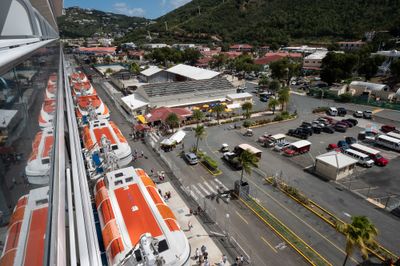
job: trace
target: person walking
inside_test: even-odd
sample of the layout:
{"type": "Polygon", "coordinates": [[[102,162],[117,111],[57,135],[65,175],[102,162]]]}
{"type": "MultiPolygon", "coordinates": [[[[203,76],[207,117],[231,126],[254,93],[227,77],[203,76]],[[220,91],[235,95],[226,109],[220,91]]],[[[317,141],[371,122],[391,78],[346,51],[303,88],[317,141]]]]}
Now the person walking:
{"type": "Polygon", "coordinates": [[[197,249],[196,247],[195,254],[195,260],[199,259],[200,255],[201,257],[201,252],[198,247],[197,249]]]}
{"type": "Polygon", "coordinates": [[[144,151],[141,151],[141,156],[143,159],[144,155],[144,151]]]}
{"type": "Polygon", "coordinates": [[[188,222],[188,231],[192,231],[190,230],[194,227],[193,226],[190,220],[188,222]]]}
{"type": "Polygon", "coordinates": [[[201,249],[202,254],[204,254],[206,251],[206,247],[207,246],[203,245],[202,244],[201,249]]]}
{"type": "Polygon", "coordinates": [[[224,265],[227,261],[227,256],[224,254],[223,253],[222,260],[222,261],[224,265]]]}

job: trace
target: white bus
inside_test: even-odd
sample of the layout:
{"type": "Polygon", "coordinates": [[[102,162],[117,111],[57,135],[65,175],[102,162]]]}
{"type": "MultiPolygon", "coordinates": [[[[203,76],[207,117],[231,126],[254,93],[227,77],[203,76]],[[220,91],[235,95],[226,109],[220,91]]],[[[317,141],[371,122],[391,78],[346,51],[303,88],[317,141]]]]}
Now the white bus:
{"type": "Polygon", "coordinates": [[[384,157],[381,155],[380,151],[377,150],[358,143],[355,143],[350,145],[352,149],[353,149],[368,155],[375,163],[376,164],[380,166],[385,166],[388,164],[388,160],[384,157]]]}
{"type": "Polygon", "coordinates": [[[400,139],[395,138],[385,135],[378,135],[375,139],[375,143],[382,146],[389,148],[396,151],[400,151],[400,139]]]}
{"type": "Polygon", "coordinates": [[[349,148],[349,149],[344,150],[343,153],[357,160],[359,164],[365,167],[373,167],[371,166],[375,163],[374,162],[368,155],[349,148]]]}
{"type": "Polygon", "coordinates": [[[389,131],[386,135],[393,138],[400,139],[400,134],[398,133],[396,133],[392,131],[390,133],[389,131]]]}

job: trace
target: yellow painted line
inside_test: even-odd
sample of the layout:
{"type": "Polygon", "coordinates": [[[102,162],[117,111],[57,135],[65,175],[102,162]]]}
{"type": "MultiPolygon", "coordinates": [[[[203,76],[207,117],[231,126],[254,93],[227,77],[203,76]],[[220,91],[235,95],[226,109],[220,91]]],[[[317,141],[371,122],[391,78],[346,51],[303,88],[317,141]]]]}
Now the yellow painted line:
{"type": "Polygon", "coordinates": [[[249,224],[247,220],[241,215],[236,211],[235,211],[238,216],[247,224],[249,224]]]}
{"type": "MultiPolygon", "coordinates": [[[[316,264],[311,260],[291,242],[279,232],[269,223],[259,214],[252,208],[246,202],[240,198],[238,199],[244,204],[251,210],[252,210],[255,215],[259,217],[264,223],[270,227],[272,231],[279,236],[285,241],[297,252],[309,263],[309,264],[314,265],[316,264]]],[[[300,240],[301,242],[301,239],[300,240]]]]}
{"type": "Polygon", "coordinates": [[[371,112],[374,114],[378,113],[384,110],[385,109],[377,108],[379,109],[375,109],[371,112]]]}
{"type": "Polygon", "coordinates": [[[276,253],[277,253],[277,250],[263,237],[261,237],[262,240],[276,253]]]}
{"type": "MultiPolygon", "coordinates": [[[[343,254],[346,254],[346,252],[334,243],[327,238],[327,237],[323,235],[318,231],[311,225],[309,224],[294,213],[288,208],[272,196],[263,189],[257,185],[257,184],[252,181],[248,179],[247,180],[259,189],[265,194],[269,197],[284,209],[291,214],[308,227],[318,235],[334,247],[338,250],[343,254]]],[[[359,263],[352,257],[351,256],[351,260],[357,263],[359,263]]],[[[265,210],[265,209],[261,204],[260,206],[265,210]]]]}

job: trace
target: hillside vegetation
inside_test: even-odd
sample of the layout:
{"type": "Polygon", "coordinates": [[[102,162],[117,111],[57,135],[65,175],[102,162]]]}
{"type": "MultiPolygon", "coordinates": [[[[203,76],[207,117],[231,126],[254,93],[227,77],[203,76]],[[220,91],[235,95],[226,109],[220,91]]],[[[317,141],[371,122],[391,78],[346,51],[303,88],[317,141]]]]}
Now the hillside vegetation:
{"type": "Polygon", "coordinates": [[[400,0],[263,0],[193,0],[187,4],[157,19],[157,23],[153,24],[127,35],[123,40],[144,40],[149,30],[152,35],[154,41],[187,41],[191,40],[201,42],[220,40],[227,43],[236,42],[247,42],[255,44],[276,43],[284,44],[294,40],[324,40],[356,39],[363,38],[366,31],[383,31],[388,30],[397,31],[400,23],[400,0]]]}
{"type": "Polygon", "coordinates": [[[144,18],[133,17],[94,10],[83,9],[73,7],[65,9],[66,14],[58,18],[58,22],[60,33],[62,38],[67,38],[90,37],[95,33],[120,33],[124,34],[137,28],[146,25],[148,20],[144,18]]]}

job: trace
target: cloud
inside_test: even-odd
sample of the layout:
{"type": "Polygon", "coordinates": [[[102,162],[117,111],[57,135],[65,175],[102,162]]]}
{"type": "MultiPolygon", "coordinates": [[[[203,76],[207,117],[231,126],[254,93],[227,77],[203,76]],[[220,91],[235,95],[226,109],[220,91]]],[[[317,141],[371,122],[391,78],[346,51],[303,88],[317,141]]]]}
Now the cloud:
{"type": "Polygon", "coordinates": [[[170,4],[175,8],[179,7],[191,1],[192,0],[170,0],[170,4]]]}
{"type": "Polygon", "coordinates": [[[122,14],[124,14],[130,16],[134,16],[143,17],[146,12],[145,11],[143,8],[133,8],[129,7],[127,3],[123,2],[118,2],[112,5],[115,12],[122,14]]]}

